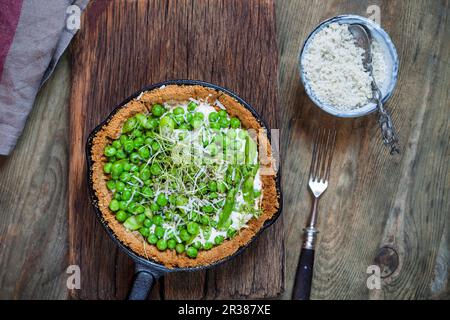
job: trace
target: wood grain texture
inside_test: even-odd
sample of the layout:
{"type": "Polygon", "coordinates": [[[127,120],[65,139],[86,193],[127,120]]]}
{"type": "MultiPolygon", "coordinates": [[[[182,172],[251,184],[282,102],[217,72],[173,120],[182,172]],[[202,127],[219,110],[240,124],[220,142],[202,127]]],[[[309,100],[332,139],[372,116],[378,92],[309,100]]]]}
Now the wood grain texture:
{"type": "MultiPolygon", "coordinates": [[[[320,204],[320,242],[312,298],[334,299],[360,299],[375,298],[398,299],[450,299],[449,274],[450,249],[449,170],[449,104],[450,70],[448,1],[343,1],[281,0],[276,2],[277,26],[280,62],[279,83],[279,110],[283,130],[281,147],[285,156],[283,171],[286,260],[286,292],[281,298],[290,299],[294,274],[300,251],[300,235],[310,208],[310,201],[306,181],[311,149],[311,127],[323,119],[330,121],[309,102],[299,82],[297,67],[298,49],[312,28],[321,21],[336,14],[349,13],[365,15],[368,4],[380,4],[382,24],[393,37],[401,58],[400,79],[395,94],[387,106],[393,110],[395,123],[399,126],[403,146],[407,147],[402,157],[394,162],[385,157],[386,151],[379,144],[375,117],[349,121],[339,121],[339,151],[335,155],[331,186],[320,204]],[[400,239],[405,253],[401,256],[402,266],[397,274],[384,282],[382,292],[370,292],[365,286],[367,266],[373,263],[381,247],[386,243],[386,235],[393,235],[400,239]],[[401,194],[403,201],[396,200],[401,194]]],[[[68,293],[65,285],[68,249],[67,238],[67,199],[68,141],[68,97],[70,86],[70,67],[66,55],[51,79],[40,92],[24,133],[13,154],[0,160],[0,298],[64,299],[68,293]]],[[[110,275],[97,278],[82,279],[82,287],[106,281],[112,288],[110,293],[104,288],[93,296],[111,297],[111,292],[122,298],[129,288],[128,281],[115,281],[114,273],[131,268],[129,260],[112,249],[109,254],[114,258],[103,261],[119,266],[110,275]]],[[[177,288],[185,293],[192,286],[197,285],[195,297],[213,297],[211,289],[206,294],[199,291],[205,280],[211,288],[221,288],[228,279],[206,273],[190,274],[188,287],[177,288]]],[[[127,61],[128,64],[148,63],[144,49],[138,61],[127,61]]],[[[79,220],[87,218],[86,224],[97,223],[90,215],[82,215],[79,220]]],[[[138,89],[137,79],[127,77],[126,81],[138,89]]],[[[108,241],[99,227],[97,241],[108,241]]],[[[98,258],[93,254],[83,258],[85,263],[98,258]]],[[[102,44],[107,39],[99,34],[96,42],[102,44]]],[[[103,266],[86,270],[96,274],[103,266]]],[[[188,72],[198,72],[200,77],[207,72],[201,69],[188,72]]],[[[133,92],[124,88],[117,96],[133,92]]],[[[158,297],[161,289],[155,288],[153,298],[158,297]]],[[[79,249],[88,244],[80,238],[79,249]]],[[[89,247],[112,248],[90,243],[89,247]]],[[[92,89],[103,90],[94,82],[92,89]]],[[[104,53],[96,59],[104,59],[108,52],[104,53]]],[[[169,61],[169,57],[161,57],[161,61],[169,61]]],[[[161,284],[168,287],[170,279],[161,284]]],[[[204,19],[197,11],[197,19],[204,19]]],[[[202,56],[191,57],[201,61],[202,56]]]]}
{"type": "Polygon", "coordinates": [[[67,213],[68,131],[67,110],[70,82],[69,58],[64,54],[53,75],[43,87],[38,95],[24,131],[13,153],[8,157],[0,157],[0,299],[65,299],[68,294],[66,285],[67,251],[67,213]]]}
{"type": "MultiPolygon", "coordinates": [[[[273,1],[204,0],[198,1],[181,0],[177,1],[100,1],[95,2],[88,8],[80,30],[73,44],[73,66],[70,111],[69,232],[71,263],[80,265],[82,273],[82,290],[73,292],[73,297],[83,299],[90,298],[111,299],[124,298],[129,288],[133,270],[131,261],[115,247],[94,217],[86,192],[84,144],[88,134],[119,102],[145,85],[169,79],[201,79],[229,88],[255,107],[268,122],[271,127],[278,128],[277,95],[277,79],[278,57],[275,26],[275,9],[273,1]]],[[[185,298],[190,299],[213,298],[253,298],[274,297],[282,292],[284,275],[283,225],[281,220],[262,235],[258,241],[242,255],[230,262],[210,271],[166,276],[153,291],[153,297],[165,299],[185,298]]]]}
{"type": "Polygon", "coordinates": [[[280,1],[277,7],[280,60],[280,101],[284,133],[282,137],[282,153],[286,155],[284,161],[284,210],[287,252],[286,261],[287,286],[284,298],[289,298],[301,245],[300,236],[312,203],[306,187],[314,128],[325,123],[338,127],[338,139],[329,189],[319,204],[319,245],[317,249],[312,292],[312,299],[417,299],[449,297],[449,281],[450,171],[450,154],[448,140],[450,136],[449,110],[450,41],[449,1],[280,1]],[[332,16],[351,13],[366,16],[368,5],[378,5],[381,10],[381,22],[396,44],[401,63],[399,81],[394,95],[388,105],[401,136],[403,155],[397,158],[390,158],[381,144],[375,115],[355,120],[338,120],[325,115],[309,101],[299,81],[298,58],[299,47],[313,28],[320,22],[332,16]],[[368,290],[366,286],[366,268],[377,261],[383,271],[392,274],[382,280],[382,290],[368,290]],[[386,254],[380,256],[380,248],[387,248],[386,254]],[[392,250],[398,258],[398,266],[394,255],[389,254],[392,250]]]}

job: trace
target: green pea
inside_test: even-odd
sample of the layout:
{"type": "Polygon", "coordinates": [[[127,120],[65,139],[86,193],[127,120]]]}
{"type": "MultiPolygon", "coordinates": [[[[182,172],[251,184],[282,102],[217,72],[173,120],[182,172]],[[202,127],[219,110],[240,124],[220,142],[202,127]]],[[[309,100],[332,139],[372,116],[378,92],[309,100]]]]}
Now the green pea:
{"type": "Polygon", "coordinates": [[[219,150],[216,144],[211,144],[207,146],[207,150],[209,154],[213,157],[217,155],[219,151],[219,150]]]}
{"type": "Polygon", "coordinates": [[[135,115],[135,117],[138,123],[142,126],[144,126],[144,125],[147,121],[147,117],[143,114],[141,113],[139,113],[135,115]]]}
{"type": "Polygon", "coordinates": [[[157,215],[153,217],[153,224],[155,224],[157,226],[162,226],[163,222],[164,222],[163,218],[159,215],[157,215]]]}
{"type": "Polygon", "coordinates": [[[197,241],[191,245],[198,250],[202,247],[202,244],[198,241],[197,241]]]}
{"type": "Polygon", "coordinates": [[[128,137],[125,135],[121,135],[119,139],[119,140],[122,146],[123,145],[124,145],[127,140],[128,142],[128,137]]]}
{"type": "Polygon", "coordinates": [[[130,170],[128,171],[132,172],[136,172],[140,169],[139,168],[136,164],[132,164],[130,167],[130,170]]]}
{"type": "Polygon", "coordinates": [[[192,222],[192,221],[187,224],[187,231],[192,235],[197,235],[199,232],[199,226],[196,222],[192,222]]]}
{"type": "Polygon", "coordinates": [[[114,190],[116,186],[116,184],[113,180],[109,180],[106,184],[107,188],[110,190],[114,190]]]}
{"type": "Polygon", "coordinates": [[[137,122],[136,118],[133,117],[128,119],[127,120],[124,124],[122,131],[124,133],[125,133],[129,132],[133,130],[137,124],[137,122]]]}
{"type": "Polygon", "coordinates": [[[143,133],[142,132],[142,131],[138,129],[134,129],[131,134],[134,137],[139,138],[137,137],[142,138],[143,133]]]}
{"type": "Polygon", "coordinates": [[[187,230],[185,229],[181,229],[180,233],[179,234],[181,240],[186,242],[190,240],[191,236],[187,230]]]}
{"type": "Polygon", "coordinates": [[[131,177],[131,174],[127,172],[122,172],[120,175],[119,179],[121,180],[119,181],[126,182],[130,181],[131,177]]]}
{"type": "Polygon", "coordinates": [[[117,162],[112,165],[112,167],[111,172],[115,174],[116,175],[120,175],[123,171],[123,165],[119,162],[117,162]]]}
{"type": "Polygon", "coordinates": [[[210,220],[208,216],[205,215],[201,217],[201,223],[205,225],[208,225],[210,222],[210,220]]]}
{"type": "Polygon", "coordinates": [[[230,123],[231,127],[236,129],[240,127],[240,123],[241,124],[239,119],[235,117],[233,117],[232,119],[231,117],[230,123]]]}
{"type": "Polygon", "coordinates": [[[121,142],[119,140],[115,140],[112,142],[112,146],[117,149],[120,149],[121,147],[121,142]]]}
{"type": "Polygon", "coordinates": [[[105,164],[103,168],[104,172],[108,174],[111,173],[112,165],[113,164],[109,162],[105,164]]]}
{"type": "Polygon", "coordinates": [[[163,114],[165,110],[164,107],[159,104],[155,104],[155,106],[154,104],[151,110],[153,115],[157,117],[159,117],[163,114]]]}
{"type": "Polygon", "coordinates": [[[159,164],[157,163],[155,163],[151,165],[150,170],[153,175],[155,175],[155,176],[160,174],[162,169],[161,168],[159,164]]]}
{"type": "Polygon", "coordinates": [[[214,122],[218,121],[219,117],[219,114],[216,112],[211,112],[208,116],[208,118],[210,122],[214,122]]]}
{"type": "Polygon", "coordinates": [[[130,202],[132,203],[129,203],[128,207],[128,211],[131,213],[135,213],[138,206],[139,205],[135,202],[130,202]]]}
{"type": "Polygon", "coordinates": [[[119,211],[118,211],[116,215],[116,219],[120,222],[124,222],[127,218],[127,215],[125,211],[121,210],[119,211]]]}
{"type": "Polygon", "coordinates": [[[119,201],[115,199],[113,199],[109,204],[109,209],[114,212],[119,210],[119,201]]]}
{"type": "Polygon", "coordinates": [[[184,244],[180,243],[178,243],[175,248],[176,252],[180,254],[184,252],[185,248],[184,244]]]}
{"type": "Polygon", "coordinates": [[[153,190],[148,186],[147,186],[143,188],[142,187],[141,192],[144,196],[144,197],[149,198],[154,196],[153,190]]]}
{"type": "Polygon", "coordinates": [[[208,241],[203,245],[203,249],[206,250],[208,250],[212,249],[213,245],[213,243],[208,241]]]}
{"type": "Polygon", "coordinates": [[[209,190],[214,192],[217,191],[217,182],[215,181],[210,181],[208,184],[208,186],[209,190]]]}
{"type": "Polygon", "coordinates": [[[150,234],[150,232],[148,228],[144,227],[143,227],[139,229],[140,234],[145,238],[147,238],[150,234]]]}
{"type": "Polygon", "coordinates": [[[187,107],[188,111],[193,111],[197,108],[197,104],[195,102],[191,101],[188,105],[187,107]]]}
{"type": "Polygon", "coordinates": [[[211,205],[205,205],[207,206],[204,206],[200,209],[204,212],[207,213],[211,213],[215,210],[214,209],[211,205]]]}
{"type": "Polygon", "coordinates": [[[158,240],[158,241],[156,245],[158,249],[158,250],[163,251],[167,249],[167,241],[163,239],[162,239],[158,240]]]}
{"type": "Polygon", "coordinates": [[[203,120],[204,120],[204,114],[200,112],[195,112],[194,115],[194,119],[203,120]]]}
{"type": "Polygon", "coordinates": [[[156,226],[155,230],[155,234],[158,238],[162,238],[164,235],[165,231],[163,227],[161,226],[156,226]]]}
{"type": "Polygon", "coordinates": [[[122,193],[122,200],[127,201],[131,199],[132,193],[130,190],[124,190],[122,193]]]}
{"type": "Polygon", "coordinates": [[[115,155],[117,151],[113,146],[106,146],[104,150],[104,153],[107,157],[111,157],[115,155]]]}
{"type": "Polygon", "coordinates": [[[167,247],[172,250],[173,249],[175,249],[176,245],[177,245],[176,240],[172,239],[169,239],[167,242],[167,247]]]}
{"type": "Polygon", "coordinates": [[[215,130],[219,130],[221,127],[219,123],[217,122],[214,122],[210,123],[210,128],[215,130]]]}
{"type": "Polygon", "coordinates": [[[192,127],[195,129],[197,129],[201,127],[203,123],[204,122],[200,119],[196,119],[194,118],[191,122],[192,127]]]}
{"type": "Polygon", "coordinates": [[[224,240],[224,237],[219,235],[220,236],[216,236],[214,240],[214,242],[216,245],[220,245],[224,240]]]}
{"type": "Polygon", "coordinates": [[[151,146],[152,142],[153,144],[153,139],[149,137],[147,137],[144,141],[145,145],[150,146],[151,146]]]}
{"type": "Polygon", "coordinates": [[[148,126],[152,129],[154,129],[158,127],[159,125],[159,120],[154,118],[152,119],[150,119],[149,122],[148,126]]]}
{"type": "Polygon", "coordinates": [[[192,113],[188,113],[186,116],[186,121],[190,123],[193,119],[194,118],[194,114],[192,113]]]}
{"type": "Polygon", "coordinates": [[[159,206],[156,202],[152,202],[154,203],[151,203],[150,208],[152,212],[156,212],[159,211],[160,207],[159,206]]]}
{"type": "Polygon", "coordinates": [[[221,118],[219,121],[220,127],[223,128],[228,128],[230,123],[230,121],[226,118],[221,118]]]}
{"type": "Polygon", "coordinates": [[[145,139],[142,137],[138,137],[134,139],[133,142],[134,147],[137,149],[144,145],[145,139]]]}
{"type": "Polygon", "coordinates": [[[151,147],[154,152],[158,151],[160,149],[160,145],[159,143],[155,141],[155,142],[152,143],[151,147]]]}
{"type": "Polygon", "coordinates": [[[159,126],[163,133],[164,132],[172,132],[175,127],[175,122],[172,118],[168,116],[165,116],[161,118],[159,126]]]}
{"type": "Polygon", "coordinates": [[[130,141],[126,141],[123,147],[124,151],[128,153],[131,153],[132,152],[134,148],[134,144],[133,141],[129,140],[130,141]]]}
{"type": "Polygon", "coordinates": [[[175,194],[171,194],[168,199],[169,203],[173,205],[175,205],[177,200],[177,196],[175,194]]]}
{"type": "Polygon", "coordinates": [[[163,193],[161,193],[157,196],[157,200],[156,201],[159,206],[166,206],[168,203],[168,201],[166,197],[163,193]]]}
{"type": "Polygon", "coordinates": [[[131,154],[130,157],[130,161],[135,164],[139,163],[140,159],[140,157],[138,153],[135,152],[131,154]]]}
{"type": "Polygon", "coordinates": [[[227,117],[227,113],[226,111],[222,109],[222,111],[221,109],[218,113],[220,118],[225,118],[227,117]]]}
{"type": "Polygon", "coordinates": [[[123,201],[119,201],[119,209],[124,211],[128,209],[128,206],[126,201],[124,199],[123,201]]]}
{"type": "Polygon", "coordinates": [[[139,214],[140,219],[139,217],[140,222],[143,222],[145,219],[145,215],[143,214],[145,210],[145,209],[142,205],[138,205],[136,209],[136,213],[139,214]]]}
{"type": "Polygon", "coordinates": [[[117,181],[115,185],[116,190],[119,192],[123,192],[125,188],[125,184],[121,181],[117,181]]]}
{"type": "Polygon", "coordinates": [[[198,254],[198,250],[196,248],[192,247],[188,247],[186,251],[187,256],[191,258],[196,258],[198,254]]]}
{"type": "Polygon", "coordinates": [[[215,192],[211,192],[208,196],[209,199],[216,199],[218,198],[218,194],[215,192]]]}
{"type": "Polygon", "coordinates": [[[127,156],[123,149],[119,149],[118,151],[117,149],[116,156],[119,159],[125,159],[127,156]]]}
{"type": "Polygon", "coordinates": [[[149,169],[148,167],[144,169],[140,172],[139,176],[143,181],[148,180],[151,176],[151,172],[150,167],[149,169]]]}
{"type": "Polygon", "coordinates": [[[151,233],[147,239],[147,241],[151,244],[156,244],[158,240],[157,236],[153,233],[151,233]]]}
{"type": "Polygon", "coordinates": [[[176,206],[183,206],[187,204],[188,202],[188,198],[182,195],[178,195],[176,199],[176,206]]]}
{"type": "Polygon", "coordinates": [[[176,115],[180,115],[184,114],[185,111],[184,110],[182,107],[176,107],[173,111],[174,114],[176,115]]]}
{"type": "Polygon", "coordinates": [[[229,238],[233,238],[237,233],[237,231],[231,228],[230,227],[227,231],[227,235],[229,238]]]}
{"type": "Polygon", "coordinates": [[[147,218],[144,220],[144,226],[148,228],[149,227],[153,225],[153,223],[151,219],[147,218]]]}
{"type": "Polygon", "coordinates": [[[175,118],[174,119],[176,123],[176,124],[175,128],[176,127],[182,124],[186,124],[184,122],[185,118],[184,120],[184,115],[177,115],[173,117],[175,118]]]}

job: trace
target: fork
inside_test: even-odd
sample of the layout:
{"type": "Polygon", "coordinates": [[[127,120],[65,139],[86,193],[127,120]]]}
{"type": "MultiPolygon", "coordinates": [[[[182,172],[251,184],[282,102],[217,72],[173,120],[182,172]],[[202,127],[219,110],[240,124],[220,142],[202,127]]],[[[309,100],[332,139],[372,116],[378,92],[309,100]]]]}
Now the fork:
{"type": "Polygon", "coordinates": [[[329,176],[336,139],[336,131],[328,129],[320,129],[316,132],[310,169],[309,186],[313,196],[313,203],[307,226],[304,230],[304,237],[303,244],[296,273],[292,298],[294,300],[309,300],[310,296],[312,280],[315,249],[315,244],[318,231],[316,228],[318,213],[318,200],[328,187],[329,176]]]}

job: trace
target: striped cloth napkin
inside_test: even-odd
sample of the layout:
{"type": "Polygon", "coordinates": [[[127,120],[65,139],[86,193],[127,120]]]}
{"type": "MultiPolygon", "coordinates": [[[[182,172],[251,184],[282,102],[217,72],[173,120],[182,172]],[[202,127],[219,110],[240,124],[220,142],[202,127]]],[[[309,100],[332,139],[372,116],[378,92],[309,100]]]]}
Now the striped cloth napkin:
{"type": "Polygon", "coordinates": [[[0,0],[0,155],[8,155],[13,149],[24,127],[28,115],[33,105],[38,90],[53,71],[57,62],[70,42],[79,27],[79,16],[89,0],[0,0]]]}

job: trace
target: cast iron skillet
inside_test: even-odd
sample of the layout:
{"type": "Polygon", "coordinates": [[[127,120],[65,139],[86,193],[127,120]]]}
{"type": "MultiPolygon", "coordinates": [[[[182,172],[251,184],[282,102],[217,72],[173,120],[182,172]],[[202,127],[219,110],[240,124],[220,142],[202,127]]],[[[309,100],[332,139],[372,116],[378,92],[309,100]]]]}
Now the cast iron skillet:
{"type": "Polygon", "coordinates": [[[277,173],[276,182],[279,204],[279,208],[272,218],[266,221],[262,227],[247,245],[241,247],[233,254],[223,259],[208,265],[188,268],[168,268],[154,260],[144,258],[138,255],[120,241],[104,220],[101,212],[98,206],[98,200],[93,189],[92,170],[91,148],[93,139],[98,131],[117,113],[117,111],[130,101],[138,96],[141,92],[148,91],[158,88],[164,85],[198,85],[224,92],[234,98],[250,111],[254,117],[258,120],[262,127],[266,129],[268,138],[270,139],[270,132],[266,123],[262,120],[260,116],[251,106],[236,95],[228,90],[216,85],[201,81],[189,80],[170,80],[145,87],[126,99],[115,108],[106,119],[97,126],[89,135],[86,145],[86,152],[89,195],[96,215],[98,219],[114,243],[135,262],[135,276],[133,285],[129,294],[128,299],[133,300],[142,300],[146,299],[153,285],[158,278],[167,273],[181,271],[189,271],[204,270],[218,265],[232,259],[238,255],[256,239],[261,233],[265,229],[274,223],[281,213],[282,209],[282,200],[280,180],[280,166],[277,173]]]}

